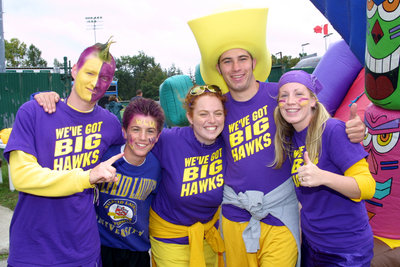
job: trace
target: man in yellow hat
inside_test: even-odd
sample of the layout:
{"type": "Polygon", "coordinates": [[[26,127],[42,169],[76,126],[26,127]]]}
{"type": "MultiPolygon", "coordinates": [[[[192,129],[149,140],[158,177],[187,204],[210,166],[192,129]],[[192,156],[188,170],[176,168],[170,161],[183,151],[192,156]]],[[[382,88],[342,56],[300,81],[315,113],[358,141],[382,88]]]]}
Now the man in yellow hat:
{"type": "MultiPolygon", "coordinates": [[[[271,57],[266,46],[266,25],[268,9],[263,8],[230,11],[215,14],[189,21],[189,25],[194,34],[201,53],[200,69],[203,80],[208,84],[216,84],[227,92],[226,108],[228,112],[225,122],[225,127],[222,133],[228,153],[228,160],[222,208],[222,226],[226,250],[226,266],[300,266],[298,202],[295,196],[293,181],[290,176],[290,163],[288,159],[279,170],[268,166],[274,160],[274,147],[273,140],[276,129],[272,114],[276,106],[277,83],[265,83],[271,68],[271,57]]],[[[352,119],[347,124],[347,132],[351,142],[359,142],[363,139],[365,127],[358,115],[352,115],[352,119]]]]}

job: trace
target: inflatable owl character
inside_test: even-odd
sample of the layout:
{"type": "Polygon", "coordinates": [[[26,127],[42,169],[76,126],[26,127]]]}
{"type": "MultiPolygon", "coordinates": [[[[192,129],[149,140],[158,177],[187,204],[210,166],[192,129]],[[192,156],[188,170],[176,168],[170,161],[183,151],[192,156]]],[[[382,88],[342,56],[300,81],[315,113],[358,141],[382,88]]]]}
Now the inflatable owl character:
{"type": "Polygon", "coordinates": [[[370,266],[400,266],[400,171],[399,167],[400,151],[399,137],[400,133],[400,88],[399,71],[400,49],[400,1],[367,0],[367,23],[365,69],[365,93],[372,103],[365,109],[365,123],[368,129],[368,133],[364,139],[363,144],[369,155],[367,159],[371,173],[376,181],[376,192],[373,198],[367,201],[366,207],[370,218],[370,222],[374,235],[374,257],[370,266]]]}

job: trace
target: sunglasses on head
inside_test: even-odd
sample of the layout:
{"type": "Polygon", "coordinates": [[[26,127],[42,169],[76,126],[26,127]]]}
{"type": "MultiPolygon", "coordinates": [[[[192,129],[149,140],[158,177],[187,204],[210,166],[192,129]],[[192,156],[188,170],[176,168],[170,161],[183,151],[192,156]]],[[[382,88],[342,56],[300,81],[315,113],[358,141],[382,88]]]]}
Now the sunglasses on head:
{"type": "Polygon", "coordinates": [[[190,95],[199,95],[203,94],[203,93],[208,91],[208,92],[221,94],[221,90],[218,86],[214,85],[200,85],[202,86],[197,86],[192,88],[190,91],[190,95]]]}

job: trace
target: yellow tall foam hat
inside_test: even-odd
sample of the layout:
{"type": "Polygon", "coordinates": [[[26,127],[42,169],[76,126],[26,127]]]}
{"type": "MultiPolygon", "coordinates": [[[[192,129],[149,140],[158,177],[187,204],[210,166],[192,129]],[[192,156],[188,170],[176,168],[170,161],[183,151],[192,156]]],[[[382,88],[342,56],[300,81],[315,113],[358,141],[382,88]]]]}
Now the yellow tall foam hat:
{"type": "Polygon", "coordinates": [[[224,93],[228,92],[228,88],[223,78],[218,72],[216,68],[219,58],[225,51],[236,48],[240,48],[248,51],[256,60],[256,66],[253,72],[256,79],[260,81],[265,81],[270,74],[272,62],[270,53],[267,48],[266,41],[266,28],[268,8],[254,8],[252,9],[245,9],[229,11],[210,15],[189,21],[188,23],[195,37],[201,53],[200,72],[205,83],[218,85],[224,93]]]}

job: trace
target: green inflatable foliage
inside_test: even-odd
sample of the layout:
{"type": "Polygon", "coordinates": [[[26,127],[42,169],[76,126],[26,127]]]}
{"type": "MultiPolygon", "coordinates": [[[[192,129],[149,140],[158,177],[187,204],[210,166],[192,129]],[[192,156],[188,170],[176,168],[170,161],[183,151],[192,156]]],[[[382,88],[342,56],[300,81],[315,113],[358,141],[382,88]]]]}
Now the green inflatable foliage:
{"type": "Polygon", "coordinates": [[[205,85],[205,83],[201,75],[200,66],[200,64],[198,64],[197,66],[196,64],[195,73],[195,80],[197,85],[205,85]]]}
{"type": "Polygon", "coordinates": [[[166,119],[168,126],[185,126],[189,125],[188,121],[186,117],[186,112],[183,107],[183,103],[186,95],[188,91],[193,85],[193,84],[189,76],[185,75],[176,75],[166,79],[160,86],[159,91],[160,99],[160,103],[165,113],[166,119]]]}

